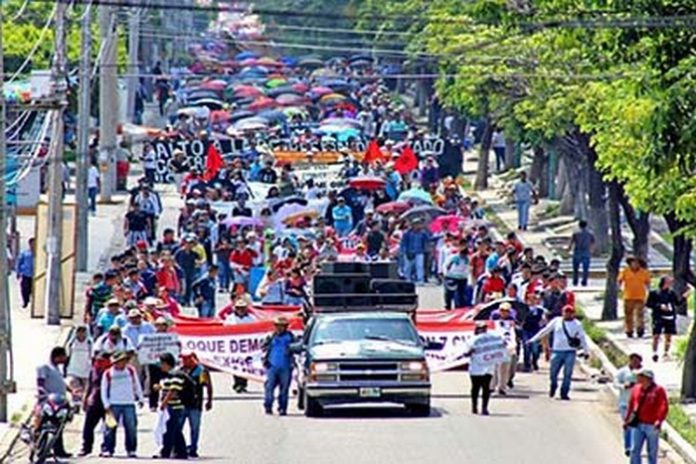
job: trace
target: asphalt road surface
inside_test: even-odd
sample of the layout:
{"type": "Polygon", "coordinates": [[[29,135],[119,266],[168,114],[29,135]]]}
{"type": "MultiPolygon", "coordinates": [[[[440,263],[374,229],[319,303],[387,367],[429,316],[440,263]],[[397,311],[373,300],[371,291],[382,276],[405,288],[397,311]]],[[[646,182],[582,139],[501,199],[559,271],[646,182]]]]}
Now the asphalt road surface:
{"type": "MultiPolygon", "coordinates": [[[[491,417],[473,416],[470,411],[468,375],[463,371],[434,374],[433,412],[429,418],[411,418],[399,407],[373,408],[341,408],[328,411],[324,418],[309,419],[296,409],[293,398],[288,417],[267,416],[263,413],[261,385],[252,385],[248,394],[238,395],[231,391],[231,378],[223,374],[213,375],[216,394],[214,409],[204,415],[200,451],[202,461],[246,464],[371,463],[387,464],[426,463],[549,464],[611,464],[628,462],[623,455],[617,415],[603,387],[583,378],[578,370],[569,402],[548,398],[547,370],[532,374],[517,374],[515,387],[507,397],[493,397],[491,404],[491,417]]],[[[152,457],[156,452],[152,432],[154,415],[143,411],[139,417],[139,459],[152,457]]],[[[440,306],[440,290],[433,287],[421,288],[421,302],[424,307],[440,306]]],[[[117,455],[124,456],[122,431],[119,430],[117,455]]],[[[80,459],[76,462],[105,462],[97,457],[80,459]]],[[[67,442],[80,442],[75,432],[71,432],[67,442]]],[[[129,462],[122,456],[118,462],[129,462]]]]}

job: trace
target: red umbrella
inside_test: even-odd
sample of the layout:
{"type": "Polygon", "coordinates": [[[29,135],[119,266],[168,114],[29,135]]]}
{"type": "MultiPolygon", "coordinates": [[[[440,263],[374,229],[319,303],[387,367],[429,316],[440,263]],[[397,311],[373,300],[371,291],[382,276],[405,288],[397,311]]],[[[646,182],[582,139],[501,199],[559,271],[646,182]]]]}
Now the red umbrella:
{"type": "Polygon", "coordinates": [[[251,86],[239,86],[234,88],[234,93],[236,97],[243,98],[254,98],[259,97],[264,95],[263,91],[255,87],[251,86]]]}
{"type": "Polygon", "coordinates": [[[215,110],[217,111],[212,111],[210,114],[210,119],[212,123],[220,122],[222,121],[226,121],[230,119],[230,112],[226,110],[215,110]]]}
{"type": "Polygon", "coordinates": [[[408,202],[392,201],[394,202],[389,202],[381,205],[376,208],[376,211],[382,214],[396,213],[399,214],[411,208],[411,206],[408,202]]]}
{"type": "Polygon", "coordinates": [[[431,223],[430,228],[431,232],[436,233],[449,232],[453,232],[457,231],[461,223],[465,222],[465,218],[459,216],[453,215],[446,215],[435,218],[431,223]]]}
{"type": "Polygon", "coordinates": [[[273,108],[277,106],[277,103],[273,99],[266,97],[259,97],[253,102],[247,108],[252,111],[256,111],[273,108]]]}
{"type": "Polygon", "coordinates": [[[384,188],[386,184],[385,180],[381,178],[373,176],[362,176],[353,178],[349,182],[349,186],[357,189],[368,190],[378,190],[384,188]]]}

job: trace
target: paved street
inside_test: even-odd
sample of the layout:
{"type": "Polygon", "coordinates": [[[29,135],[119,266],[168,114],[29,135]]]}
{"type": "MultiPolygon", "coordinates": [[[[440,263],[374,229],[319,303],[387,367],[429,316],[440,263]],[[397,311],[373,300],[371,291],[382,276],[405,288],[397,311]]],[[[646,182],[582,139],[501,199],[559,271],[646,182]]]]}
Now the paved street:
{"type": "MultiPolygon", "coordinates": [[[[624,462],[616,419],[607,394],[602,392],[602,387],[580,378],[575,384],[571,402],[548,399],[546,370],[535,375],[519,374],[513,394],[505,398],[493,397],[491,405],[492,416],[474,416],[470,413],[468,375],[463,371],[434,374],[433,414],[427,419],[410,418],[399,408],[345,408],[330,410],[324,418],[308,419],[293,406],[287,418],[263,415],[261,385],[253,385],[249,394],[237,395],[231,391],[231,377],[221,374],[214,375],[216,401],[212,412],[205,415],[202,430],[201,453],[208,462],[259,463],[423,463],[430,462],[453,463],[554,463],[575,464],[624,462]]],[[[139,456],[149,457],[156,453],[152,434],[154,415],[144,411],[140,417],[139,456]]],[[[427,287],[421,289],[421,305],[431,307],[437,306],[440,296],[439,289],[427,287]]],[[[77,462],[104,462],[97,457],[77,462]]],[[[77,444],[79,439],[73,431],[69,439],[77,444]]]]}
{"type": "MultiPolygon", "coordinates": [[[[370,408],[333,410],[325,418],[308,419],[293,407],[286,418],[264,416],[262,411],[260,386],[253,388],[250,394],[241,396],[231,393],[231,379],[220,374],[213,377],[218,391],[214,411],[204,417],[202,434],[201,453],[209,462],[258,463],[418,463],[431,462],[454,463],[548,463],[561,462],[572,464],[624,462],[616,424],[596,385],[586,382],[578,383],[571,403],[547,398],[545,377],[541,374],[532,376],[520,376],[513,396],[504,399],[493,398],[491,405],[492,415],[488,417],[472,416],[469,411],[467,375],[463,371],[435,375],[434,413],[427,419],[417,419],[405,416],[399,408],[378,409],[370,408]]],[[[148,413],[141,416],[139,455],[149,457],[156,452],[152,436],[152,416],[148,413]]],[[[78,462],[103,462],[98,457],[78,462]]]]}

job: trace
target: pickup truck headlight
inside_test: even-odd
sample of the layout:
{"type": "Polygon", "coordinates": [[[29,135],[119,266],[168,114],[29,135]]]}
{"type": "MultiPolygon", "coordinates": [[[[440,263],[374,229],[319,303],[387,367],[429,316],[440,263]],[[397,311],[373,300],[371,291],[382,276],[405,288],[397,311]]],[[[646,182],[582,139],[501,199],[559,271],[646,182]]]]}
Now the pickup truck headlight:
{"type": "Polygon", "coordinates": [[[427,363],[423,361],[412,361],[406,362],[401,363],[401,370],[405,371],[414,372],[427,372],[428,370],[427,363]]]}
{"type": "Polygon", "coordinates": [[[309,381],[327,382],[338,381],[337,371],[339,366],[335,363],[316,362],[318,363],[310,363],[309,381]]]}
{"type": "Polygon", "coordinates": [[[317,362],[310,365],[310,372],[319,374],[336,371],[338,367],[336,363],[317,362]]]}
{"type": "Polygon", "coordinates": [[[425,381],[429,380],[429,370],[426,361],[412,361],[408,362],[403,362],[399,365],[402,372],[400,377],[401,381],[425,381]]]}

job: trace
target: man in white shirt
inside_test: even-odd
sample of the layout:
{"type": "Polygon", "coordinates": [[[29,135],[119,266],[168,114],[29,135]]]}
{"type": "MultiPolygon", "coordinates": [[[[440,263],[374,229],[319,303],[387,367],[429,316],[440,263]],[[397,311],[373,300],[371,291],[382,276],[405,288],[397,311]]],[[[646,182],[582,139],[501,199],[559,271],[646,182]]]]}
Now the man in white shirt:
{"type": "MultiPolygon", "coordinates": [[[[135,368],[128,364],[129,356],[125,351],[119,351],[112,356],[112,367],[106,370],[101,381],[100,393],[106,417],[111,416],[116,426],[107,427],[104,442],[104,447],[100,457],[112,457],[114,453],[118,424],[122,423],[125,430],[125,447],[129,458],[135,458],[137,446],[137,423],[136,404],[142,407],[144,398],[142,387],[135,368]]],[[[111,419],[106,419],[108,424],[111,419]]]]}
{"type": "Polygon", "coordinates": [[[142,164],[146,180],[152,186],[155,182],[155,178],[157,167],[157,154],[152,144],[146,143],[143,147],[142,158],[141,156],[142,164]]]}
{"type": "Polygon", "coordinates": [[[500,336],[487,332],[488,327],[486,321],[478,321],[475,328],[474,335],[467,343],[465,352],[469,359],[469,372],[471,383],[472,414],[478,414],[478,401],[479,393],[482,393],[482,415],[489,415],[488,405],[490,397],[492,376],[497,364],[504,358],[506,348],[504,340],[500,336]]]}
{"type": "Polygon", "coordinates": [[[93,163],[89,168],[87,178],[87,182],[89,202],[89,207],[90,211],[93,215],[96,214],[96,201],[97,195],[100,189],[100,174],[96,164],[93,163]]]}
{"type": "MultiPolygon", "coordinates": [[[[642,369],[642,356],[636,352],[629,355],[629,363],[625,366],[619,369],[616,374],[614,380],[615,387],[619,390],[618,407],[619,413],[623,423],[626,419],[631,390],[637,382],[637,373],[642,369]]],[[[624,439],[624,450],[626,456],[630,456],[632,447],[632,436],[633,432],[632,427],[625,427],[622,431],[624,439]]]]}
{"type": "Polygon", "coordinates": [[[554,398],[558,385],[558,378],[561,368],[563,368],[563,378],[561,388],[561,400],[568,400],[577,350],[581,348],[585,353],[589,352],[585,333],[581,323],[575,317],[575,310],[573,306],[567,304],[562,310],[562,315],[551,320],[546,326],[526,343],[530,344],[552,334],[552,351],[550,371],[550,397],[554,398]]]}

